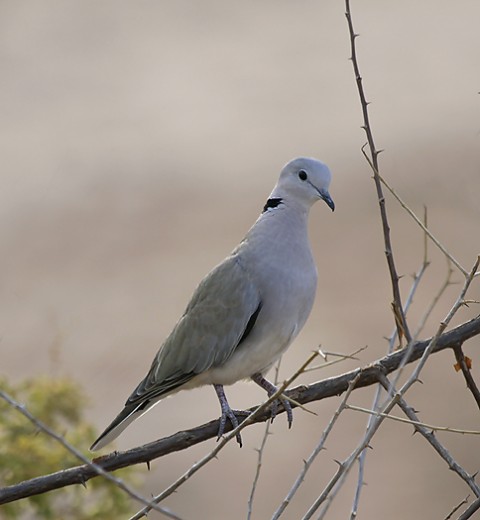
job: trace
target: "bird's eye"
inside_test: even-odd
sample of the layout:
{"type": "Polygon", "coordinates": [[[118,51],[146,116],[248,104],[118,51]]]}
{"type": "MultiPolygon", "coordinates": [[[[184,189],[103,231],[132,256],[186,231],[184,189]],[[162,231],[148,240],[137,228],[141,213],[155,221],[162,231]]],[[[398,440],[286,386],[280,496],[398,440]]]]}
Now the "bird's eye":
{"type": "Polygon", "coordinates": [[[298,177],[303,181],[307,180],[307,172],[304,170],[300,170],[298,173],[298,177]]]}

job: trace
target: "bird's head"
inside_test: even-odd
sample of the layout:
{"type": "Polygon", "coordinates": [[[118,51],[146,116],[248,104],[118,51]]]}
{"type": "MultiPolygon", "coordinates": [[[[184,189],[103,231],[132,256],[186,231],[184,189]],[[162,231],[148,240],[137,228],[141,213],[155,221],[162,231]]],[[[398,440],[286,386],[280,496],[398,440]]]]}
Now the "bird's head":
{"type": "Polygon", "coordinates": [[[280,198],[286,201],[290,200],[294,200],[298,203],[308,208],[318,200],[322,200],[329,206],[332,211],[336,208],[328,190],[331,179],[331,173],[328,167],[323,163],[313,158],[300,157],[291,161],[285,165],[281,172],[279,180],[272,195],[280,198]]]}

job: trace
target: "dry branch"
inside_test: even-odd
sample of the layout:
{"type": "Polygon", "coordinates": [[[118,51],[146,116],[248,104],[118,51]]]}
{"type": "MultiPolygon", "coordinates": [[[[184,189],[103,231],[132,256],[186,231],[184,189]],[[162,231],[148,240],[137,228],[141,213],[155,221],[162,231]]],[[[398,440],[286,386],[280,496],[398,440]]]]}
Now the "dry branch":
{"type": "MultiPolygon", "coordinates": [[[[136,464],[145,463],[170,453],[180,451],[199,443],[216,437],[218,430],[218,420],[214,420],[202,425],[124,452],[117,452],[95,459],[95,463],[106,471],[113,471],[136,464]]],[[[384,357],[369,365],[307,386],[302,385],[285,392],[286,395],[302,404],[342,394],[347,390],[350,382],[360,374],[356,388],[369,386],[378,382],[381,374],[388,374],[400,368],[405,355],[405,348],[384,357]]],[[[84,484],[98,474],[90,465],[86,464],[32,479],[0,489],[0,505],[74,484],[84,484]]],[[[433,350],[437,352],[450,348],[480,334],[480,316],[471,320],[441,335],[433,350]]],[[[421,358],[430,343],[430,339],[414,342],[409,359],[409,364],[421,358]]],[[[270,411],[266,409],[251,422],[264,422],[270,418],[270,411]]],[[[258,407],[252,407],[251,412],[258,407]]],[[[284,411],[280,408],[278,414],[284,411]]]]}
{"type": "Polygon", "coordinates": [[[480,392],[478,387],[471,373],[470,367],[464,355],[461,342],[453,348],[458,367],[459,367],[463,374],[468,388],[472,394],[476,402],[478,407],[480,408],[480,392]]]}
{"type": "Polygon", "coordinates": [[[357,88],[361,104],[363,119],[363,128],[366,134],[375,184],[379,206],[381,219],[382,224],[386,258],[391,280],[393,298],[392,307],[398,332],[399,341],[401,342],[403,335],[406,339],[407,343],[411,341],[411,337],[403,309],[399,284],[399,277],[396,269],[390,235],[390,228],[386,208],[385,199],[379,173],[378,156],[380,152],[376,147],[370,122],[368,108],[369,103],[366,98],[356,52],[356,39],[358,36],[354,30],[350,7],[350,0],[345,0],[345,15],[347,20],[350,39],[351,59],[354,71],[357,88]]]}

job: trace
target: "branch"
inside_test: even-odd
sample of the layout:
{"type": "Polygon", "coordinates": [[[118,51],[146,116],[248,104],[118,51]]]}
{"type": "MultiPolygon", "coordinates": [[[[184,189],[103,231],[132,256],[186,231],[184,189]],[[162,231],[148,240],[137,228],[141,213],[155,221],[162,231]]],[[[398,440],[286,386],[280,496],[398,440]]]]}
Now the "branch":
{"type": "MultiPolygon", "coordinates": [[[[358,461],[358,476],[357,483],[351,511],[350,520],[357,518],[358,510],[362,489],[365,484],[364,477],[368,449],[362,451],[358,461]]],[[[419,270],[414,276],[413,283],[411,287],[405,303],[404,314],[406,316],[415,294],[424,275],[430,263],[428,259],[428,242],[425,234],[424,243],[424,253],[422,265],[419,270]]],[[[372,409],[376,411],[379,405],[382,391],[381,385],[378,385],[373,400],[372,409]]],[[[395,327],[389,339],[388,354],[393,352],[398,332],[395,327]]],[[[324,506],[319,517],[322,518],[326,513],[332,501],[328,501],[324,506]]],[[[370,416],[365,430],[368,431],[373,422],[373,416],[370,416]]],[[[424,221],[427,222],[427,211],[425,207],[424,221]]],[[[343,485],[343,480],[337,484],[337,488],[343,485]]],[[[334,496],[335,490],[330,496],[330,498],[334,496]]]]}
{"type": "Polygon", "coordinates": [[[412,340],[403,310],[399,286],[399,277],[396,270],[390,236],[390,229],[385,204],[385,199],[379,174],[378,158],[379,152],[376,148],[369,119],[368,106],[365,95],[357,58],[355,41],[358,36],[354,31],[350,8],[350,4],[349,0],[345,0],[346,16],[349,30],[351,49],[351,59],[353,66],[357,88],[361,104],[364,123],[363,128],[366,134],[373,167],[374,178],[380,210],[385,246],[385,253],[390,274],[392,287],[393,299],[392,305],[400,342],[404,335],[408,343],[412,340]]]}
{"type": "MultiPolygon", "coordinates": [[[[284,391],[299,375],[303,373],[306,367],[319,355],[319,350],[313,352],[297,371],[289,378],[283,382],[281,386],[271,395],[268,400],[252,410],[250,414],[237,426],[228,434],[222,437],[215,447],[201,459],[192,466],[182,475],[166,489],[152,498],[152,502],[159,503],[174,492],[193,475],[214,458],[216,458],[218,453],[225,447],[228,442],[234,438],[238,438],[239,432],[255,421],[265,410],[269,410],[269,415],[271,419],[271,405],[282,396],[284,397],[284,391]]],[[[146,516],[152,507],[146,506],[130,518],[130,520],[138,520],[146,516]]]]}
{"type": "Polygon", "coordinates": [[[447,516],[444,520],[450,520],[453,516],[463,505],[468,504],[469,495],[467,495],[467,497],[461,501],[458,505],[456,505],[453,509],[447,516]]]}
{"type": "Polygon", "coordinates": [[[346,409],[346,403],[357,382],[361,375],[360,372],[350,383],[348,388],[342,401],[327,425],[322,434],[318,443],[308,458],[304,462],[303,467],[295,482],[285,498],[274,513],[271,520],[277,520],[285,510],[304,481],[307,473],[319,454],[324,448],[327,439],[334,426],[342,412],[346,409]]]}
{"type": "Polygon", "coordinates": [[[96,474],[101,476],[111,482],[130,496],[146,506],[150,506],[159,512],[175,520],[181,520],[179,517],[170,511],[152,503],[129,486],[122,480],[115,477],[100,466],[91,461],[72,445],[65,440],[62,436],[58,434],[37,418],[23,405],[18,402],[6,393],[0,390],[0,397],[35,425],[38,430],[43,432],[61,444],[65,449],[90,467],[96,474]]]}
{"type": "MultiPolygon", "coordinates": [[[[95,459],[95,463],[106,471],[113,471],[136,464],[146,463],[170,453],[180,451],[217,436],[219,421],[214,420],[202,425],[124,452],[117,452],[95,459]]],[[[369,386],[378,382],[381,374],[388,374],[398,369],[405,357],[405,348],[380,359],[364,368],[356,369],[338,376],[329,378],[307,386],[302,385],[285,392],[285,395],[303,404],[339,395],[347,391],[350,382],[361,372],[356,388],[369,386]]],[[[74,484],[83,484],[98,474],[90,465],[85,464],[48,475],[42,476],[0,489],[0,505],[74,484]]],[[[450,348],[480,334],[480,316],[477,317],[441,335],[433,348],[432,353],[450,348]]],[[[422,357],[432,339],[412,343],[408,363],[412,363],[422,357]]],[[[268,408],[257,415],[251,423],[265,422],[270,419],[270,412],[268,408]]],[[[283,409],[279,407],[278,413],[283,413],[283,409]]],[[[231,426],[227,424],[226,430],[230,430],[231,426]]],[[[258,407],[254,407],[249,410],[254,411],[258,407]]]]}
{"type": "MultiPolygon", "coordinates": [[[[476,498],[480,496],[480,489],[475,480],[475,475],[469,475],[453,458],[445,447],[440,442],[429,427],[424,426],[418,419],[418,417],[412,407],[410,407],[402,397],[397,393],[397,404],[411,421],[416,431],[418,431],[431,445],[439,455],[447,464],[450,470],[458,474],[466,483],[475,494],[476,498]]],[[[391,386],[391,382],[384,375],[380,375],[380,382],[387,392],[391,386]]]]}
{"type": "Polygon", "coordinates": [[[468,388],[471,392],[479,408],[480,408],[480,392],[471,373],[470,365],[464,355],[462,348],[462,344],[460,342],[458,345],[454,346],[453,350],[454,350],[457,365],[463,374],[468,388]]]}
{"type": "Polygon", "coordinates": [[[458,517],[458,520],[466,520],[472,517],[474,513],[480,509],[480,498],[477,498],[464,512],[463,514],[458,517]]]}

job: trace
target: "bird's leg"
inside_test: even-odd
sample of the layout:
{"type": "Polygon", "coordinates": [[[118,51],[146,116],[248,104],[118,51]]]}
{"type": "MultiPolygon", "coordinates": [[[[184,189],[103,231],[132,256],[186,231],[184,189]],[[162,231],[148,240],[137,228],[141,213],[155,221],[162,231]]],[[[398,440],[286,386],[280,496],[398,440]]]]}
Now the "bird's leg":
{"type": "MultiPolygon", "coordinates": [[[[214,388],[217,394],[221,407],[222,414],[220,420],[220,424],[218,432],[217,441],[219,440],[224,433],[224,429],[225,429],[227,418],[229,419],[234,429],[238,427],[239,423],[236,415],[241,415],[248,416],[250,412],[236,410],[232,410],[227,400],[224,390],[223,385],[217,384],[213,384],[214,388]]],[[[236,438],[237,442],[241,448],[242,446],[242,439],[240,433],[236,433],[236,438]]]]}
{"type": "MultiPolygon", "coordinates": [[[[280,401],[286,411],[289,428],[291,428],[293,421],[293,413],[291,405],[289,401],[284,397],[280,396],[277,400],[273,401],[271,408],[271,421],[273,422],[277,412],[278,401],[280,401]]],[[[271,397],[278,389],[277,387],[263,377],[259,372],[250,377],[254,382],[267,391],[268,397],[271,397]]]]}

